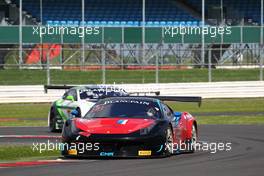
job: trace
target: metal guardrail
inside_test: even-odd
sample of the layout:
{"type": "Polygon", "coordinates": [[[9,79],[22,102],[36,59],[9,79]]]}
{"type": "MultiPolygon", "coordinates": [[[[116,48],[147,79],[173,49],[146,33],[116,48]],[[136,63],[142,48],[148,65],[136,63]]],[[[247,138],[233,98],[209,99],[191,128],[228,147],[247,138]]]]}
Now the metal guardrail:
{"type": "MultiPolygon", "coordinates": [[[[120,87],[124,89],[129,92],[137,92],[156,91],[160,91],[160,96],[200,96],[203,98],[227,98],[250,97],[264,97],[264,81],[248,81],[246,82],[232,82],[196,83],[179,83],[157,84],[117,84],[114,86],[120,87]]],[[[65,90],[51,90],[46,94],[45,94],[43,85],[29,86],[0,86],[0,103],[13,103],[36,102],[36,103],[43,102],[51,102],[61,97],[65,90]]]]}

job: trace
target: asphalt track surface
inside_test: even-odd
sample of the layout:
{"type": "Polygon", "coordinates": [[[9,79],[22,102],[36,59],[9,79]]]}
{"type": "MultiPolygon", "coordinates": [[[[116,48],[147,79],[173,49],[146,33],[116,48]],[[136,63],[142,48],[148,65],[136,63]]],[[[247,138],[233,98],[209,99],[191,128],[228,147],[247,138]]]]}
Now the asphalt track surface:
{"type": "Polygon", "coordinates": [[[33,143],[40,142],[47,142],[48,140],[54,142],[59,141],[59,139],[38,139],[30,138],[26,139],[22,138],[5,138],[1,137],[7,135],[7,136],[12,135],[32,135],[36,136],[40,135],[45,136],[60,136],[60,134],[58,133],[51,133],[49,132],[47,127],[0,127],[0,142],[0,146],[9,144],[12,145],[33,145],[33,143]]]}
{"type": "MultiPolygon", "coordinates": [[[[192,115],[197,116],[253,116],[264,115],[264,111],[261,111],[257,112],[207,112],[195,113],[192,115]]],[[[48,119],[46,118],[23,118],[19,117],[21,118],[1,118],[0,121],[4,119],[4,121],[12,120],[19,121],[24,120],[28,120],[32,121],[33,120],[38,121],[42,120],[46,121],[48,119]]]]}
{"type": "MultiPolygon", "coordinates": [[[[33,176],[42,176],[73,175],[80,176],[84,175],[99,176],[154,176],[170,175],[193,176],[191,175],[200,176],[219,176],[259,176],[264,175],[264,126],[250,125],[199,125],[199,140],[207,142],[232,142],[232,151],[219,151],[214,154],[207,151],[198,151],[193,154],[182,154],[173,156],[168,158],[156,159],[111,159],[103,160],[97,159],[74,160],[71,162],[47,165],[9,168],[4,168],[0,169],[0,176],[15,176],[20,175],[33,176]]],[[[27,135],[31,134],[46,135],[51,135],[47,132],[47,128],[0,128],[0,135],[9,134],[23,134],[27,135]]],[[[55,136],[59,134],[51,134],[55,136]]]]}

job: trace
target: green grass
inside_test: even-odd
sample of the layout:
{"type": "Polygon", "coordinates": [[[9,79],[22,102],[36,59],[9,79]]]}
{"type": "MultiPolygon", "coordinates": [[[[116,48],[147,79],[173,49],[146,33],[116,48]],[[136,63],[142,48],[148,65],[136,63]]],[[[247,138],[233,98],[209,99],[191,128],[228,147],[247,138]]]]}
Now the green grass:
{"type": "Polygon", "coordinates": [[[40,152],[35,150],[34,152],[33,148],[33,144],[32,146],[16,146],[11,145],[7,146],[0,146],[0,162],[13,161],[21,161],[19,160],[27,161],[32,160],[45,159],[56,158],[61,155],[59,150],[45,151],[40,152]]]}
{"type": "MultiPolygon", "coordinates": [[[[175,103],[167,102],[175,111],[187,111],[192,114],[201,113],[211,113],[240,112],[264,112],[264,98],[240,98],[235,99],[204,99],[200,109],[196,103],[175,103]]],[[[37,104],[29,103],[23,104],[0,104],[0,121],[0,126],[47,126],[47,119],[50,103],[41,103],[37,104]],[[35,118],[31,121],[30,118],[35,118]],[[10,119],[10,121],[7,120],[10,119]]],[[[263,124],[264,118],[263,116],[251,116],[247,115],[237,116],[232,116],[215,116],[211,117],[207,116],[199,116],[197,117],[199,124],[263,124]]]]}
{"type": "Polygon", "coordinates": [[[196,117],[198,124],[231,124],[252,125],[256,125],[256,124],[260,125],[264,125],[264,116],[205,116],[201,117],[196,117]]]}
{"type": "Polygon", "coordinates": [[[0,104],[0,109],[1,113],[0,116],[0,120],[3,119],[0,122],[0,126],[47,126],[47,120],[49,109],[51,105],[50,103],[23,103],[25,104],[20,103],[18,104],[0,104]],[[34,118],[34,121],[29,119],[34,118]]]}
{"type": "MultiPolygon", "coordinates": [[[[174,110],[179,111],[187,111],[193,114],[198,113],[214,113],[239,112],[264,112],[264,98],[242,98],[238,99],[207,99],[203,100],[201,108],[196,105],[198,104],[190,103],[168,103],[174,110]]],[[[261,116],[256,116],[252,115],[252,116],[247,115],[235,116],[226,115],[222,115],[220,116],[198,116],[196,117],[199,124],[260,124],[264,125],[264,116],[260,115],[261,116]]]]}
{"type": "Polygon", "coordinates": [[[174,110],[179,111],[187,111],[191,113],[215,112],[264,112],[264,98],[238,98],[234,99],[203,99],[201,107],[198,107],[198,105],[194,103],[172,103],[168,102],[168,103],[174,110]]]}
{"type": "MultiPolygon", "coordinates": [[[[0,70],[0,85],[29,85],[46,84],[46,70],[26,70],[8,69],[6,70],[0,70]]],[[[51,70],[50,72],[52,84],[95,84],[102,83],[102,71],[73,71],[51,70]]],[[[106,70],[106,83],[155,83],[155,71],[141,70],[117,70],[106,70]]],[[[204,82],[208,81],[208,69],[192,69],[188,70],[159,70],[159,82],[162,83],[193,82],[204,82]]],[[[218,69],[212,71],[213,81],[248,81],[259,80],[259,69],[250,69],[228,70],[218,69]]]]}
{"type": "Polygon", "coordinates": [[[1,126],[3,127],[7,127],[5,126],[12,127],[25,126],[29,126],[32,127],[30,126],[38,127],[47,126],[48,124],[47,120],[20,120],[16,121],[3,121],[5,122],[0,121],[0,128],[1,126]]]}
{"type": "MultiPolygon", "coordinates": [[[[264,98],[239,98],[235,99],[207,99],[203,100],[201,108],[196,105],[198,104],[190,103],[168,103],[174,110],[181,111],[187,111],[194,114],[197,113],[215,113],[238,112],[242,112],[240,113],[247,112],[264,112],[264,98]]],[[[252,115],[252,116],[247,115],[235,116],[225,115],[222,115],[218,116],[198,116],[196,117],[199,124],[260,124],[264,125],[264,116],[261,115],[257,116],[252,115]]]]}
{"type": "Polygon", "coordinates": [[[26,103],[22,104],[18,103],[20,104],[0,104],[0,109],[1,115],[0,113],[0,118],[47,118],[49,110],[50,106],[51,108],[51,103],[39,103],[41,104],[33,103],[26,103]]]}
{"type": "MultiPolygon", "coordinates": [[[[203,100],[202,106],[200,108],[194,103],[167,103],[176,111],[189,111],[190,113],[221,112],[264,112],[264,98],[241,98],[239,99],[207,99],[203,100]]],[[[36,118],[47,118],[48,111],[51,103],[41,103],[37,104],[31,103],[26,103],[24,104],[0,104],[0,120],[3,119],[7,120],[10,119],[17,118],[18,121],[0,121],[0,126],[47,126],[47,120],[35,120],[36,118]],[[29,120],[20,120],[18,118],[28,118],[29,120]],[[29,119],[34,117],[34,121],[29,119]]],[[[19,161],[21,160],[26,161],[42,159],[47,159],[56,158],[60,155],[60,151],[56,150],[50,151],[46,151],[42,153],[38,151],[33,151],[32,146],[0,146],[0,162],[15,161],[19,161]]],[[[252,116],[247,115],[237,116],[229,116],[200,116],[196,117],[199,124],[255,124],[264,125],[264,115],[252,116]]]]}
{"type": "Polygon", "coordinates": [[[37,104],[31,103],[27,103],[23,104],[19,103],[20,104],[0,104],[0,109],[1,113],[0,116],[0,120],[3,119],[0,122],[0,126],[47,126],[47,120],[49,109],[51,105],[50,103],[41,103],[37,104]],[[34,121],[29,119],[34,118],[34,121]]]}
{"type": "MultiPolygon", "coordinates": [[[[175,111],[188,111],[192,113],[213,112],[251,112],[264,111],[264,98],[243,98],[239,99],[204,99],[200,108],[196,103],[175,103],[167,102],[175,111]]],[[[31,103],[26,103],[22,104],[0,104],[0,118],[47,118],[49,109],[51,105],[50,103],[41,103],[37,104],[31,103]]]]}

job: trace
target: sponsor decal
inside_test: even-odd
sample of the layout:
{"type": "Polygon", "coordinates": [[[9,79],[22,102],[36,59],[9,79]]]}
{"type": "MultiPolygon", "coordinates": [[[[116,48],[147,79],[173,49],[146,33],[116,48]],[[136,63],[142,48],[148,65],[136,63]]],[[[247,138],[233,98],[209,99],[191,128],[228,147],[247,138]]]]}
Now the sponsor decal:
{"type": "Polygon", "coordinates": [[[163,146],[162,144],[157,152],[158,153],[162,151],[163,147],[163,146]]]}
{"type": "Polygon", "coordinates": [[[77,155],[77,150],[75,149],[70,149],[69,151],[68,149],[68,154],[71,155],[77,155]]]}
{"type": "Polygon", "coordinates": [[[100,152],[100,156],[105,156],[109,157],[114,156],[114,152],[100,152]]]}
{"type": "Polygon", "coordinates": [[[124,103],[139,104],[146,105],[150,105],[150,102],[145,101],[133,100],[107,100],[109,101],[105,101],[104,104],[109,104],[120,103],[124,103]]]}
{"type": "Polygon", "coordinates": [[[129,120],[125,120],[121,119],[122,120],[118,120],[117,123],[118,124],[125,125],[128,121],[129,120]]]}
{"type": "Polygon", "coordinates": [[[152,152],[151,150],[139,150],[138,153],[139,156],[151,156],[152,152]]]}

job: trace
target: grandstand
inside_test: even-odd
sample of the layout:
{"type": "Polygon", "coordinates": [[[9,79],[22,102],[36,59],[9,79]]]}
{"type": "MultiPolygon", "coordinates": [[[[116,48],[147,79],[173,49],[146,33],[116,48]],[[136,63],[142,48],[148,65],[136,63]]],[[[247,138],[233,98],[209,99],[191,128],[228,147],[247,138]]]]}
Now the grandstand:
{"type": "MultiPolygon", "coordinates": [[[[21,50],[18,63],[32,63],[27,60],[41,60],[42,54],[31,54],[43,49],[43,42],[45,45],[44,49],[51,49],[55,46],[57,61],[61,64],[102,64],[104,58],[107,64],[119,65],[122,64],[154,65],[156,56],[160,56],[159,64],[170,65],[178,65],[203,66],[208,64],[209,50],[212,50],[212,64],[217,65],[226,64],[233,65],[238,63],[251,65],[260,63],[260,48],[259,44],[263,42],[263,33],[260,27],[263,22],[261,16],[261,7],[260,0],[240,0],[238,4],[236,0],[205,0],[204,9],[204,15],[205,24],[209,26],[225,26],[229,25],[233,27],[231,36],[222,36],[214,38],[206,38],[202,35],[180,36],[170,40],[163,35],[163,27],[170,26],[176,27],[181,26],[203,27],[202,0],[145,0],[145,4],[143,9],[143,4],[144,0],[21,0],[1,0],[0,7],[1,27],[2,34],[6,34],[0,39],[1,48],[9,48],[17,45],[22,46],[26,54],[22,55],[21,50]],[[62,36],[60,39],[55,36],[50,37],[46,40],[29,36],[30,32],[27,27],[32,25],[67,26],[100,26],[100,37],[92,37],[81,40],[77,37],[62,36]],[[22,34],[17,33],[21,29],[15,29],[20,23],[19,15],[22,16],[21,22],[23,27],[22,34]],[[18,10],[22,5],[22,13],[18,10]],[[62,52],[57,52],[59,47],[62,52]],[[76,61],[68,62],[72,59],[76,61]],[[76,54],[77,51],[82,53],[76,54]],[[244,58],[245,62],[240,58],[244,58]]],[[[3,58],[10,52],[1,50],[0,63],[4,63],[3,58]]]]}
{"type": "MultiPolygon", "coordinates": [[[[126,1],[120,0],[85,0],[85,24],[90,25],[125,26],[140,26],[142,19],[142,0],[130,0],[126,1]]],[[[146,3],[146,24],[152,26],[168,24],[170,25],[176,22],[175,24],[179,24],[179,22],[197,25],[198,18],[191,16],[187,11],[183,10],[176,5],[174,1],[166,0],[161,4],[159,0],[147,0],[146,3]]],[[[78,25],[82,21],[81,6],[81,1],[68,0],[58,1],[51,0],[47,0],[42,3],[43,18],[43,22],[52,25],[78,25]],[[52,6],[49,4],[53,4],[52,6]]],[[[23,3],[24,4],[23,9],[35,18],[40,22],[40,2],[32,0],[28,0],[23,3]]],[[[19,5],[19,0],[13,1],[17,7],[19,5]]]]}
{"type": "MultiPolygon", "coordinates": [[[[90,25],[115,26],[138,26],[142,25],[142,0],[85,0],[85,24],[90,25]]],[[[146,0],[145,10],[146,22],[146,26],[153,26],[176,25],[182,24],[183,25],[198,25],[201,20],[201,0],[146,0]]],[[[44,24],[67,25],[77,25],[81,24],[82,18],[82,0],[43,0],[40,6],[40,1],[32,0],[24,0],[22,5],[25,12],[37,20],[37,22],[41,22],[41,17],[44,24]]],[[[236,0],[222,0],[223,5],[224,17],[226,21],[230,20],[237,24],[237,21],[246,21],[253,24],[260,24],[260,4],[259,0],[241,0],[238,4],[236,0]]],[[[220,17],[218,9],[221,8],[221,0],[211,0],[206,2],[205,9],[207,20],[219,21],[220,17]]],[[[19,7],[19,0],[6,1],[14,6],[19,7]]]]}

